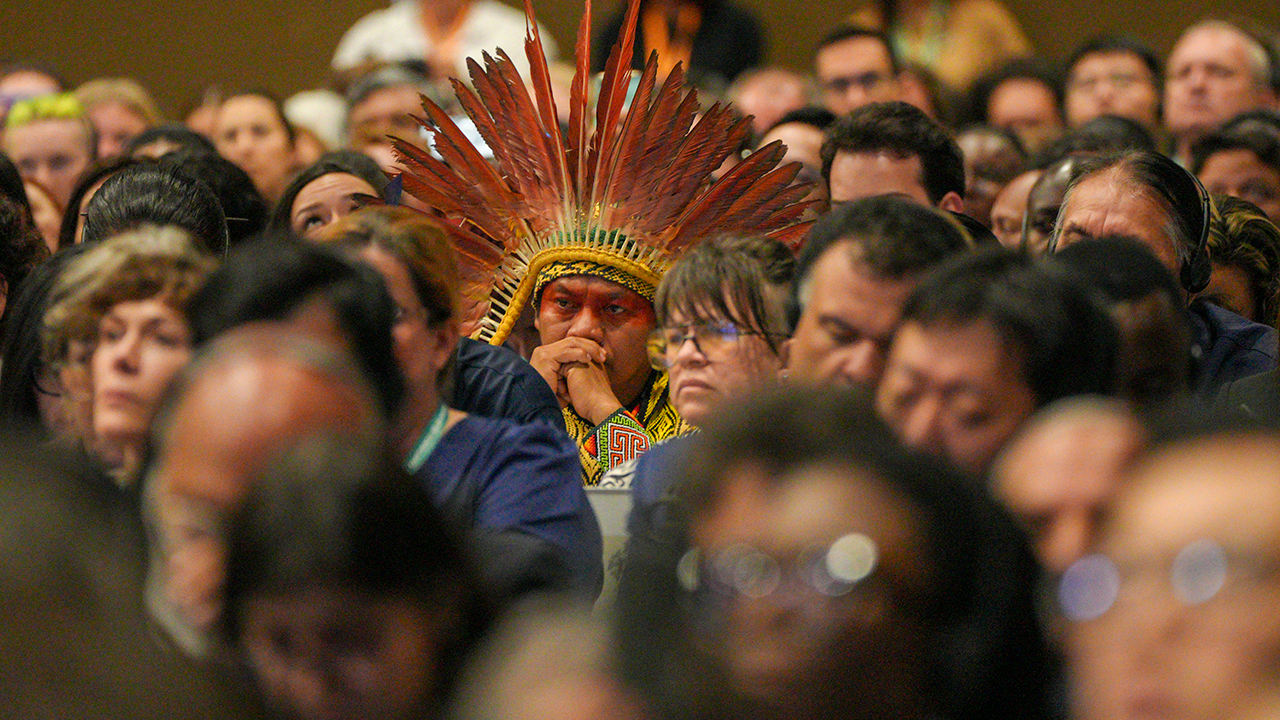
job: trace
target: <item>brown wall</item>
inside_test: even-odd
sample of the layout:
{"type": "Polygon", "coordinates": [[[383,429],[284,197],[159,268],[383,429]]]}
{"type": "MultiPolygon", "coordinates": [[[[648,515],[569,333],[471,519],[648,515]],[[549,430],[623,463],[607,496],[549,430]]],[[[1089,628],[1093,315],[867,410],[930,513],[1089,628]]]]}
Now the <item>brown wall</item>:
{"type": "MultiPolygon", "coordinates": [[[[179,3],[162,0],[112,0],[103,3],[80,0],[1,0],[0,21],[5,30],[0,56],[35,59],[55,65],[74,82],[104,75],[131,74],[154,91],[165,110],[174,115],[195,101],[203,87],[216,82],[227,88],[263,87],[283,96],[322,83],[329,56],[341,33],[364,13],[385,5],[379,0],[354,0],[344,3],[313,3],[297,0],[231,0],[179,3]]],[[[1105,31],[1127,31],[1147,39],[1161,54],[1166,53],[1182,26],[1209,13],[1243,15],[1280,28],[1280,4],[1234,0],[1220,4],[1199,0],[1131,0],[1121,3],[1056,0],[1005,0],[1043,54],[1061,56],[1086,37],[1105,31]]],[[[770,61],[804,68],[814,42],[853,5],[778,0],[736,0],[756,12],[766,23],[770,44],[770,61]]],[[[571,45],[582,6],[578,0],[535,0],[535,7],[564,49],[571,45]]],[[[606,0],[596,11],[601,16],[613,11],[617,3],[606,0]]]]}

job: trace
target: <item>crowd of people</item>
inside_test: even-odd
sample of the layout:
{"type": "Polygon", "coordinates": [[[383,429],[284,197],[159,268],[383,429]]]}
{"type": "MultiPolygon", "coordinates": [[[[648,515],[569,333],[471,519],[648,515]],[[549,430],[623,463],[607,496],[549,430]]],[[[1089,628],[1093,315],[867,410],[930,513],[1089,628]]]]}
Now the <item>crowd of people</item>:
{"type": "Polygon", "coordinates": [[[412,719],[509,717],[818,720],[840,718],[1112,720],[1253,720],[1280,715],[1280,39],[1239,19],[1190,21],[1165,60],[1134,36],[1097,36],[1060,63],[1042,57],[998,0],[881,0],[853,12],[814,48],[810,70],[761,66],[763,35],[752,13],[725,0],[631,0],[612,18],[584,16],[574,59],[532,17],[494,0],[402,0],[359,21],[333,53],[333,87],[281,100],[259,91],[212,93],[181,122],[165,122],[148,91],[131,78],[93,78],[74,88],[49,67],[25,60],[0,67],[0,585],[7,609],[0,694],[15,717],[412,719]],[[601,510],[621,496],[629,513],[615,524],[601,510]]]}

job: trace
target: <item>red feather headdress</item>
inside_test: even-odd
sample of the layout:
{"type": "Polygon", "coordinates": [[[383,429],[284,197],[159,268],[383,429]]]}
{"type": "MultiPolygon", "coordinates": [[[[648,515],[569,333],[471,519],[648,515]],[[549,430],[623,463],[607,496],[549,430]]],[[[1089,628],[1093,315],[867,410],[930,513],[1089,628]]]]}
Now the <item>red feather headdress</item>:
{"type": "Polygon", "coordinates": [[[796,247],[808,228],[801,221],[808,185],[791,185],[801,165],[778,166],[786,149],[778,141],[759,149],[712,184],[707,179],[746,138],[750,123],[717,103],[700,115],[696,92],[683,87],[683,72],[679,66],[658,86],[656,54],[648,59],[628,108],[627,103],[639,0],[630,0],[619,41],[613,48],[603,74],[592,124],[589,110],[591,1],[587,0],[578,33],[568,132],[562,137],[552,90],[551,77],[530,0],[524,0],[529,32],[525,44],[532,83],[527,87],[504,50],[483,56],[484,65],[468,58],[471,87],[455,79],[453,85],[459,101],[494,156],[491,165],[443,109],[423,97],[424,117],[416,118],[433,137],[434,155],[399,139],[393,144],[407,170],[402,174],[404,189],[440,213],[460,255],[464,294],[482,313],[472,337],[497,344],[505,339],[534,290],[538,274],[551,263],[584,261],[616,268],[654,287],[681,252],[706,236],[719,233],[763,233],[796,247]]]}

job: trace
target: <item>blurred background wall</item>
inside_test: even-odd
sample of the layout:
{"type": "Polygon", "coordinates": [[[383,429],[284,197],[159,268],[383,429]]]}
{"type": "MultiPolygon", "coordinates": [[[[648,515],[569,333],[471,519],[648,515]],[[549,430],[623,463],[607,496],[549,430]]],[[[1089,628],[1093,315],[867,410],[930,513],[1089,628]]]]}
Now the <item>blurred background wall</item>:
{"type": "MultiPolygon", "coordinates": [[[[0,58],[36,60],[54,66],[75,84],[97,76],[132,75],[153,91],[169,116],[178,115],[197,101],[203,88],[215,83],[229,90],[262,87],[280,96],[325,84],[329,57],[341,33],[365,13],[386,5],[383,0],[314,3],[303,0],[221,0],[181,3],[165,0],[112,0],[106,3],[71,0],[2,0],[0,58]]],[[[1205,0],[1123,0],[1119,2],[1060,0],[1005,0],[1042,54],[1061,58],[1083,39],[1105,31],[1125,31],[1144,39],[1165,56],[1182,27],[1208,14],[1241,16],[1280,29],[1280,3],[1234,0],[1214,4],[1205,0]]],[[[814,43],[854,5],[796,0],[735,0],[758,14],[768,28],[768,61],[806,69],[814,43]]],[[[535,0],[535,10],[568,55],[582,8],[581,0],[535,0]]],[[[617,0],[606,0],[597,7],[597,25],[618,6],[617,0]]]]}

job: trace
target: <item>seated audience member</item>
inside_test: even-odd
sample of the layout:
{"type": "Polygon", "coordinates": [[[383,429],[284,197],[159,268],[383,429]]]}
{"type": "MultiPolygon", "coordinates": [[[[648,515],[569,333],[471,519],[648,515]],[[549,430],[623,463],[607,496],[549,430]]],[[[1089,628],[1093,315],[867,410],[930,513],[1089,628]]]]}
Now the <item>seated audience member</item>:
{"type": "Polygon", "coordinates": [[[227,522],[223,632],[270,705],[297,720],[395,720],[440,717],[452,694],[453,679],[487,626],[489,609],[460,536],[432,504],[431,499],[377,443],[371,447],[331,433],[301,439],[270,460],[254,479],[242,507],[227,522]]]}
{"type": "MultiPolygon", "coordinates": [[[[271,461],[304,438],[324,433],[338,434],[351,442],[382,443],[388,398],[345,350],[296,328],[264,323],[231,331],[209,343],[175,379],[157,413],[151,429],[151,453],[145,475],[144,513],[149,526],[150,558],[146,594],[147,609],[179,651],[188,656],[207,657],[222,654],[216,631],[221,614],[226,552],[224,527],[271,461]]],[[[390,301],[384,301],[385,325],[390,325],[390,301]]]]}
{"type": "Polygon", "coordinates": [[[900,69],[896,55],[887,37],[881,32],[851,25],[842,25],[834,29],[819,43],[814,55],[814,73],[827,108],[838,116],[843,116],[867,104],[900,100],[901,89],[898,78],[900,69]]]}
{"type": "Polygon", "coordinates": [[[781,140],[786,147],[784,162],[799,162],[803,167],[794,180],[795,184],[806,182],[813,183],[813,188],[806,200],[821,200],[821,206],[816,210],[816,214],[825,213],[828,199],[826,186],[823,181],[821,150],[827,130],[835,120],[835,116],[828,110],[814,106],[809,106],[786,113],[761,136],[758,147],[762,147],[776,140],[781,140]]]}
{"type": "Polygon", "coordinates": [[[1048,269],[1049,261],[1003,248],[985,248],[947,261],[925,276],[905,300],[876,397],[877,409],[908,446],[941,455],[975,478],[983,476],[1001,448],[1037,409],[1061,397],[1112,391],[1118,342],[1116,331],[1107,315],[1093,302],[1084,284],[1048,269]]]}
{"type": "MultiPolygon", "coordinates": [[[[350,263],[331,248],[283,237],[263,239],[232,254],[192,303],[191,324],[196,347],[230,329],[253,322],[274,322],[300,329],[353,353],[375,389],[397,440],[407,441],[406,459],[418,448],[417,437],[409,437],[410,422],[420,418],[424,400],[413,392],[428,381],[427,340],[448,332],[437,326],[434,333],[414,325],[428,320],[425,308],[411,314],[416,282],[400,275],[395,299],[377,271],[363,263],[350,263]],[[407,386],[398,361],[402,352],[414,373],[407,386]]],[[[579,483],[563,484],[559,437],[550,426],[525,426],[513,431],[509,425],[473,418],[437,440],[469,451],[436,455],[422,474],[439,471],[429,486],[449,513],[486,549],[481,556],[484,579],[500,598],[548,589],[580,588],[587,592],[599,591],[601,555],[599,529],[579,483]],[[489,453],[476,452],[485,443],[485,431],[492,442],[506,442],[520,436],[528,443],[489,453]],[[547,470],[536,482],[521,470],[547,470]],[[515,494],[522,498],[535,494],[529,502],[516,502],[515,494]],[[520,492],[501,492],[516,483],[520,492]],[[482,497],[481,490],[496,491],[482,497]]],[[[438,395],[430,406],[432,420],[439,408],[438,395]]],[[[569,451],[569,473],[577,472],[569,451]]]]}
{"type": "Polygon", "coordinates": [[[147,129],[161,123],[162,117],[152,97],[139,83],[129,78],[100,78],[81,84],[74,92],[95,129],[97,138],[97,158],[108,158],[122,153],[131,139],[147,129]]]}
{"type": "Polygon", "coordinates": [[[205,251],[217,256],[225,255],[228,241],[228,229],[225,215],[217,197],[207,184],[175,169],[152,164],[138,164],[123,168],[105,180],[86,205],[81,242],[94,243],[116,234],[147,224],[162,226],[176,226],[191,234],[205,251]]]}
{"type": "MultiPolygon", "coordinates": [[[[564,422],[559,403],[542,377],[526,362],[509,349],[461,337],[442,381],[442,389],[448,407],[490,418],[504,419],[523,424],[538,421],[560,428],[564,422]]],[[[286,191],[272,224],[276,229],[300,231],[302,225],[323,220],[322,228],[351,210],[350,204],[365,204],[369,198],[357,194],[331,196],[336,189],[323,181],[332,177],[340,184],[336,191],[355,189],[360,182],[376,187],[385,182],[385,177],[371,160],[351,151],[340,151],[300,174],[286,191]],[[296,210],[292,218],[284,214],[285,204],[291,196],[296,210]]],[[[414,225],[414,232],[434,236],[434,232],[421,223],[414,225]]],[[[463,313],[459,305],[454,313],[459,319],[463,313]]]]}
{"type": "Polygon", "coordinates": [[[1008,61],[1033,54],[1031,44],[1013,13],[1000,0],[960,0],[956,2],[937,2],[933,0],[897,2],[873,0],[863,3],[850,17],[851,22],[885,31],[905,65],[919,65],[937,77],[950,92],[964,92],[977,79],[1008,61]]]}
{"type": "Polygon", "coordinates": [[[284,190],[271,216],[269,228],[273,233],[290,232],[300,237],[314,238],[321,230],[373,201],[379,200],[388,181],[386,175],[370,157],[358,152],[346,150],[327,153],[318,161],[299,172],[284,190]]]}
{"type": "Polygon", "coordinates": [[[1082,160],[1079,156],[1070,155],[1047,166],[1030,189],[1027,199],[1026,212],[1022,229],[1021,245],[1023,250],[1032,254],[1043,254],[1052,250],[1052,241],[1055,228],[1065,195],[1074,172],[1082,160]]]}
{"type": "Polygon", "coordinates": [[[743,115],[752,117],[752,129],[754,137],[761,138],[768,131],[781,123],[783,117],[809,106],[817,94],[812,79],[793,70],[776,66],[743,71],[725,91],[725,98],[743,115]]]}
{"type": "Polygon", "coordinates": [[[1034,155],[1060,135],[1064,128],[1061,114],[1062,86],[1058,73],[1038,60],[1016,60],[976,82],[972,92],[971,109],[976,119],[988,125],[1009,130],[1017,136],[1028,153],[1034,155]]]}
{"type": "Polygon", "coordinates": [[[1217,305],[1249,320],[1276,328],[1280,300],[1280,229],[1255,205],[1235,197],[1217,196],[1214,201],[1219,221],[1214,223],[1208,241],[1212,263],[1212,270],[1209,283],[1197,299],[1217,305]]]}
{"type": "Polygon", "coordinates": [[[54,250],[72,246],[82,241],[85,216],[89,202],[107,179],[124,168],[134,165],[143,164],[144,160],[125,155],[120,155],[95,162],[82,172],[71,193],[68,203],[61,216],[54,250]]]}
{"type": "MultiPolygon", "coordinates": [[[[1061,248],[1085,239],[1111,235],[1128,236],[1144,244],[1179,281],[1189,297],[1206,289],[1213,268],[1207,245],[1212,215],[1212,201],[1192,175],[1162,154],[1135,152],[1085,159],[1076,167],[1055,228],[1054,245],[1061,248]]],[[[1207,302],[1191,302],[1188,315],[1193,327],[1193,392],[1210,397],[1223,383],[1276,368],[1276,330],[1257,324],[1207,302]]]]}
{"type": "Polygon", "coordinates": [[[873,195],[898,194],[922,204],[954,212],[964,212],[965,175],[963,154],[956,143],[939,124],[925,116],[918,108],[902,102],[869,104],[851,114],[840,118],[829,128],[827,138],[822,147],[823,174],[833,206],[873,195]]]}
{"type": "Polygon", "coordinates": [[[1148,435],[1142,423],[1123,402],[1096,396],[1079,396],[1056,401],[1035,414],[1003,449],[993,467],[991,489],[996,499],[1018,520],[1031,539],[1041,566],[1056,579],[1070,567],[1092,547],[1100,515],[1117,487],[1122,474],[1141,451],[1148,435]]]}
{"type": "Polygon", "coordinates": [[[158,158],[169,152],[184,148],[199,152],[217,152],[214,144],[207,137],[188,128],[180,123],[163,123],[144,130],[129,140],[122,151],[128,155],[158,158]]]}
{"type": "MultiPolygon", "coordinates": [[[[438,0],[430,2],[411,0],[366,14],[344,33],[335,50],[330,65],[334,71],[348,71],[367,63],[390,62],[413,62],[422,64],[434,79],[468,78],[466,60],[471,59],[481,63],[483,52],[496,53],[496,49],[505,49],[515,63],[522,77],[529,77],[528,63],[523,50],[527,26],[524,13],[496,0],[438,0]]],[[[547,59],[553,62],[558,55],[555,40],[546,29],[540,26],[540,32],[547,59]]]]}
{"type": "Polygon", "coordinates": [[[1145,246],[1128,237],[1105,237],[1074,244],[1054,254],[1054,258],[1087,283],[1116,325],[1120,344],[1115,377],[1115,394],[1129,401],[1138,410],[1147,411],[1170,403],[1186,395],[1190,388],[1192,361],[1190,327],[1186,320],[1184,295],[1176,279],[1145,246]]]}
{"type": "Polygon", "coordinates": [[[253,180],[255,185],[268,203],[274,204],[297,170],[299,165],[295,145],[295,131],[284,115],[278,100],[262,93],[246,93],[227,97],[220,106],[212,139],[219,153],[242,168],[253,180]]]}
{"type": "Polygon", "coordinates": [[[65,440],[76,436],[63,397],[64,391],[58,370],[44,358],[42,337],[44,318],[51,302],[51,292],[59,275],[71,260],[88,248],[80,246],[60,251],[34,268],[7,301],[2,320],[3,338],[0,351],[0,426],[8,431],[25,430],[44,438],[65,440]]]}
{"type": "Polygon", "coordinates": [[[1002,246],[1021,250],[1024,225],[1026,221],[1030,194],[1032,189],[1044,171],[1037,169],[1031,169],[1019,175],[1007,183],[996,196],[991,207],[991,231],[1002,246]]]}
{"type": "Polygon", "coordinates": [[[1124,117],[1139,123],[1150,133],[1155,133],[1160,126],[1163,71],[1159,60],[1153,51],[1140,41],[1125,36],[1103,35],[1087,41],[1075,50],[1065,64],[1066,72],[1063,107],[1067,126],[1074,129],[1098,117],[1108,115],[1124,117]]]}
{"type": "Polygon", "coordinates": [[[458,344],[458,276],[456,256],[443,232],[433,222],[412,210],[382,207],[365,210],[333,225],[323,241],[348,248],[381,275],[398,312],[392,335],[396,360],[405,380],[406,392],[397,415],[391,419],[390,438],[394,450],[449,518],[495,546],[492,552],[481,551],[483,562],[499,555],[505,543],[518,548],[536,543],[551,549],[568,572],[572,585],[595,595],[602,580],[600,531],[580,481],[576,447],[561,429],[545,422],[525,425],[474,415],[449,407],[441,396],[441,380],[458,344]]]}
{"type": "Polygon", "coordinates": [[[898,196],[865,198],[834,210],[813,226],[797,262],[792,305],[794,332],[782,349],[786,371],[793,380],[816,385],[832,383],[873,387],[880,381],[886,354],[905,299],[925,271],[952,255],[967,251],[971,242],[957,223],[949,217],[898,196]]]}
{"type": "Polygon", "coordinates": [[[85,448],[98,460],[116,483],[125,488],[134,486],[147,449],[147,435],[152,417],[169,380],[188,362],[191,352],[190,332],[183,312],[215,263],[200,249],[198,241],[180,228],[143,225],[109,237],[70,263],[58,278],[51,305],[44,319],[44,356],[56,371],[60,362],[82,363],[88,387],[91,422],[83,439],[85,448]]]}
{"type": "Polygon", "coordinates": [[[168,168],[191,177],[204,183],[213,191],[226,217],[228,246],[235,246],[262,233],[267,227],[270,208],[248,174],[238,166],[215,152],[185,148],[179,148],[164,154],[157,160],[160,168],[168,168]]]}
{"type": "MultiPolygon", "coordinates": [[[[741,73],[760,64],[764,48],[763,28],[752,11],[731,0],[641,0],[631,67],[642,70],[652,52],[657,54],[658,79],[663,81],[678,62],[684,68],[688,82],[694,86],[708,88],[718,95],[741,73]]],[[[603,71],[611,50],[619,42],[627,7],[621,4],[593,40],[592,69],[597,72],[603,71]]]]}
{"type": "Polygon", "coordinates": [[[1273,54],[1261,40],[1238,26],[1222,20],[1205,20],[1191,26],[1180,35],[1168,58],[1164,88],[1164,118],[1167,131],[1174,141],[1174,157],[1186,164],[1191,160],[1191,146],[1202,137],[1216,130],[1228,120],[1243,112],[1272,107],[1277,99],[1272,84],[1275,71],[1273,54]]]}
{"type": "Polygon", "coordinates": [[[1190,167],[1211,194],[1238,197],[1259,207],[1273,223],[1280,222],[1280,134],[1260,129],[1223,130],[1208,134],[1192,146],[1192,159],[1190,167]]]}
{"type": "Polygon", "coordinates": [[[1280,486],[1274,482],[1280,470],[1280,438],[1273,427],[1222,424],[1161,433],[1119,484],[1113,498],[1105,504],[1093,551],[1066,570],[1059,587],[1060,611],[1068,621],[1068,662],[1072,683],[1073,716],[1084,720],[1148,718],[1154,709],[1168,718],[1236,718],[1252,699],[1273,693],[1280,655],[1280,623],[1275,622],[1280,593],[1274,570],[1280,562],[1280,486]]]}
{"type": "Polygon", "coordinates": [[[5,121],[4,133],[0,135],[0,148],[17,166],[24,180],[35,181],[48,190],[59,207],[65,207],[73,187],[80,173],[96,159],[96,142],[93,128],[79,102],[71,94],[40,97],[18,102],[10,109],[5,121]]]}
{"type": "MultiPolygon", "coordinates": [[[[704,241],[686,254],[668,271],[655,296],[656,329],[651,334],[648,347],[651,365],[669,374],[673,404],[684,419],[696,429],[733,404],[776,382],[782,365],[781,346],[788,336],[786,311],[795,267],[795,256],[783,243],[765,238],[722,236],[704,241]]],[[[629,525],[649,522],[650,508],[669,492],[673,460],[688,447],[689,434],[661,442],[632,462],[608,472],[600,484],[606,487],[631,487],[633,499],[629,525]]]]}
{"type": "Polygon", "coordinates": [[[991,215],[995,199],[1006,184],[1021,174],[1027,161],[1027,156],[1016,136],[1008,131],[985,126],[971,126],[957,135],[956,142],[962,151],[965,171],[964,214],[990,229],[994,226],[991,215]]]}
{"type": "Polygon", "coordinates": [[[347,110],[345,129],[347,147],[368,156],[377,162],[384,172],[390,173],[398,171],[398,161],[393,152],[391,136],[425,147],[426,143],[421,128],[411,115],[423,115],[421,95],[426,95],[442,107],[453,111],[458,107],[455,99],[427,77],[401,65],[388,65],[361,77],[349,87],[346,94],[347,110]]]}
{"type": "Polygon", "coordinates": [[[648,694],[662,717],[700,717],[712,707],[733,718],[919,718],[1044,717],[1045,655],[1032,608],[1033,560],[992,505],[944,465],[904,450],[864,403],[842,392],[793,390],[785,395],[763,394],[730,409],[697,436],[677,479],[683,489],[675,531],[630,551],[620,591],[620,649],[627,678],[648,694]]]}

